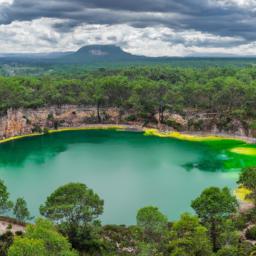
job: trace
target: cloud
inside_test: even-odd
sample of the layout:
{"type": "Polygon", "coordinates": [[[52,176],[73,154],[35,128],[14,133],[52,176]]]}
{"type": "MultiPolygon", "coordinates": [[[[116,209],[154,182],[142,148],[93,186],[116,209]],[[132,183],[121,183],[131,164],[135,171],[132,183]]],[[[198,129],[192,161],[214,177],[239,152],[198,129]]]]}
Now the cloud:
{"type": "Polygon", "coordinates": [[[76,50],[85,45],[102,44],[115,44],[121,47],[128,52],[139,55],[156,56],[178,56],[204,54],[233,54],[246,55],[251,54],[256,55],[256,43],[247,43],[243,38],[237,37],[223,37],[199,31],[191,30],[186,30],[178,31],[174,29],[163,26],[136,27],[126,24],[103,25],[99,24],[82,24],[64,32],[55,28],[63,24],[63,19],[47,18],[41,18],[30,21],[16,21],[6,25],[0,25],[0,44],[3,52],[38,52],[67,51],[76,50]]]}
{"type": "Polygon", "coordinates": [[[199,51],[220,52],[233,51],[237,48],[237,53],[245,55],[249,52],[254,52],[256,37],[256,4],[255,0],[147,0],[131,0],[127,1],[113,0],[34,0],[0,0],[0,41],[1,51],[14,51],[32,49],[40,51],[72,50],[84,44],[101,43],[114,43],[136,53],[145,53],[149,55],[177,55],[188,54],[199,51]],[[33,47],[32,42],[37,43],[37,47],[33,47]],[[10,42],[9,48],[6,42],[10,42]],[[253,47],[250,51],[247,47],[253,47]]]}
{"type": "Polygon", "coordinates": [[[3,5],[9,5],[13,4],[13,0],[0,0],[0,6],[3,5]]]}

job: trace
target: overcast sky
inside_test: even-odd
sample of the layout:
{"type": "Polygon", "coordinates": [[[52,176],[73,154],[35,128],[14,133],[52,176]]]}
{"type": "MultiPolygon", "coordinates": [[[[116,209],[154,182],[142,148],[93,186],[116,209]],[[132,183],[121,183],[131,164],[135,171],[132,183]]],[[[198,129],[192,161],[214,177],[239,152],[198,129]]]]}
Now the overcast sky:
{"type": "Polygon", "coordinates": [[[11,52],[44,52],[77,50],[80,46],[95,44],[115,44],[134,54],[153,56],[176,56],[207,55],[211,56],[218,55],[245,55],[249,56],[256,55],[256,0],[0,0],[0,52],[4,53],[11,52]]]}

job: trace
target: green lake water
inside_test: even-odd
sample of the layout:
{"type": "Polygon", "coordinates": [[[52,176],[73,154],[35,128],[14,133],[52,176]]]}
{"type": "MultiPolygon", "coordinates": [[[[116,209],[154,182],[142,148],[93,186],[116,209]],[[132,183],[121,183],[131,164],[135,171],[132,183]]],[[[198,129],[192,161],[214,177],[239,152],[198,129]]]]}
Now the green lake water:
{"type": "Polygon", "coordinates": [[[59,186],[69,182],[82,182],[99,194],[105,200],[105,209],[102,218],[103,223],[114,224],[134,224],[136,219],[136,213],[139,208],[150,205],[156,206],[172,220],[176,220],[182,212],[191,211],[190,204],[191,200],[198,196],[204,188],[211,186],[228,187],[234,190],[240,167],[256,164],[256,160],[252,157],[244,157],[229,153],[227,149],[242,143],[234,141],[226,141],[215,143],[204,143],[186,142],[168,138],[145,136],[141,133],[125,132],[106,130],[96,130],[94,131],[87,131],[65,132],[37,137],[26,138],[0,145],[0,178],[4,180],[9,190],[12,200],[22,196],[27,200],[29,208],[33,215],[37,217],[39,205],[44,202],[47,196],[59,186]]]}

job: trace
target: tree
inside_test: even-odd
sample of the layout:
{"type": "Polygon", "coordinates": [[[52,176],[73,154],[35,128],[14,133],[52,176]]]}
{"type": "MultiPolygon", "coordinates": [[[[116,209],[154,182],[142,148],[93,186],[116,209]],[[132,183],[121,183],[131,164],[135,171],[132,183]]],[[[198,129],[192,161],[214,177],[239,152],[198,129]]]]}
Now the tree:
{"type": "Polygon", "coordinates": [[[156,207],[151,206],[140,209],[137,214],[137,225],[143,230],[145,238],[148,241],[155,241],[160,240],[160,239],[167,227],[167,225],[168,221],[166,216],[161,213],[157,207],[156,207]]]}
{"type": "Polygon", "coordinates": [[[8,252],[8,256],[46,256],[48,255],[46,249],[42,240],[39,240],[26,238],[16,237],[13,244],[10,248],[8,252]]]}
{"type": "Polygon", "coordinates": [[[13,209],[13,212],[16,217],[16,219],[23,222],[29,219],[30,219],[30,215],[29,210],[28,210],[26,201],[22,198],[18,198],[13,209]]]}
{"type": "Polygon", "coordinates": [[[95,194],[92,189],[88,189],[86,185],[79,183],[70,183],[60,187],[48,197],[44,205],[41,206],[40,209],[41,214],[47,218],[53,221],[60,226],[61,231],[68,236],[72,244],[76,248],[82,248],[84,243],[80,238],[82,237],[85,241],[87,238],[87,246],[89,242],[93,242],[92,235],[94,227],[97,226],[97,217],[103,213],[103,207],[104,203],[97,194],[95,194]]]}
{"type": "Polygon", "coordinates": [[[8,256],[52,256],[77,256],[77,253],[71,249],[71,245],[69,244],[68,240],[59,233],[57,231],[53,224],[47,220],[37,219],[35,225],[28,225],[25,232],[24,236],[19,238],[15,238],[13,245],[10,247],[8,256]]]}
{"type": "Polygon", "coordinates": [[[216,256],[239,256],[240,254],[239,255],[239,251],[236,247],[232,246],[226,246],[222,248],[217,252],[216,256]]]}
{"type": "Polygon", "coordinates": [[[2,180],[0,180],[0,214],[5,214],[7,212],[13,207],[13,203],[9,200],[9,191],[8,193],[7,188],[2,180]]]}
{"type": "Polygon", "coordinates": [[[219,243],[222,248],[225,247],[234,247],[238,248],[239,244],[240,236],[240,232],[237,231],[234,221],[231,220],[233,219],[228,219],[222,223],[222,231],[219,237],[219,243]]]}
{"type": "Polygon", "coordinates": [[[248,196],[247,194],[247,198],[252,199],[256,204],[256,167],[251,167],[243,169],[241,173],[238,181],[236,182],[240,185],[241,185],[246,188],[252,191],[251,192],[248,196]]]}
{"type": "Polygon", "coordinates": [[[172,239],[170,243],[171,256],[185,255],[190,256],[203,256],[212,255],[212,249],[210,241],[208,237],[208,232],[206,228],[200,224],[198,218],[186,213],[182,215],[180,220],[174,223],[171,234],[172,239]]]}
{"type": "Polygon", "coordinates": [[[97,114],[98,122],[101,122],[100,109],[100,108],[104,103],[106,100],[105,90],[104,89],[103,84],[101,79],[95,79],[93,80],[87,84],[87,93],[92,102],[92,104],[96,105],[97,110],[97,114]]]}
{"type": "Polygon", "coordinates": [[[218,238],[220,234],[221,230],[221,226],[226,219],[232,214],[236,212],[238,205],[235,197],[231,195],[229,190],[226,187],[222,189],[215,187],[210,187],[212,188],[205,189],[200,196],[193,201],[191,205],[194,210],[195,210],[201,221],[205,226],[209,227],[210,236],[212,240],[213,245],[213,249],[215,252],[221,247],[218,243],[218,238]]]}
{"type": "Polygon", "coordinates": [[[103,214],[103,208],[104,202],[100,199],[98,195],[93,192],[93,190],[87,188],[86,184],[76,183],[70,183],[60,187],[49,196],[46,201],[44,205],[41,205],[40,209],[40,213],[44,216],[48,218],[57,223],[65,223],[68,225],[73,225],[78,226],[89,223],[97,219],[99,215],[103,214]]]}

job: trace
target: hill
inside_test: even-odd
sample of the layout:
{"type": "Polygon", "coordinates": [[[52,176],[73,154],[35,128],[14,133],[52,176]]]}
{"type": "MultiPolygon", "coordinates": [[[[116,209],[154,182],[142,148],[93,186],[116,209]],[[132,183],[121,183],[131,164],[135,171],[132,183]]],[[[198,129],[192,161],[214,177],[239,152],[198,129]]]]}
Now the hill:
{"type": "Polygon", "coordinates": [[[197,56],[189,57],[150,57],[134,55],[124,51],[120,47],[113,45],[91,45],[80,48],[78,51],[72,52],[39,53],[19,54],[0,54],[0,64],[18,65],[37,65],[41,66],[56,65],[76,65],[90,67],[114,67],[139,64],[143,65],[166,64],[174,66],[187,67],[223,66],[243,66],[256,65],[256,58],[242,57],[244,58],[234,57],[195,57],[197,56]]]}

